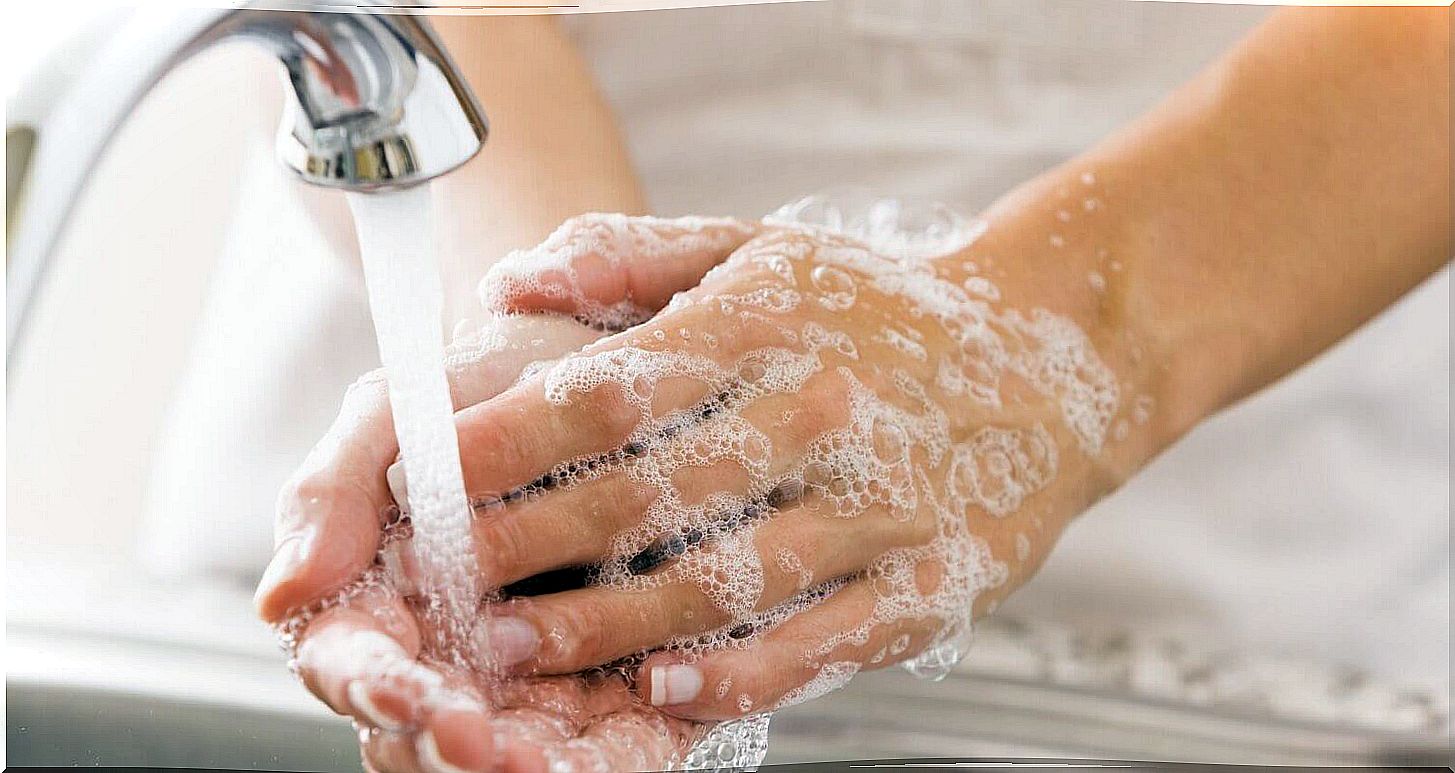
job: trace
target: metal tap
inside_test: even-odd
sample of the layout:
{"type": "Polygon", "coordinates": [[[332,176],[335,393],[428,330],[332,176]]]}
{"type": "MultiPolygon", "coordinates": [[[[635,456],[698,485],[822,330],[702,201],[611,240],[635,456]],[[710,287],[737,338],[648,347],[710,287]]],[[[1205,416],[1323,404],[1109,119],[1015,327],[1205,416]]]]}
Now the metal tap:
{"type": "Polygon", "coordinates": [[[352,191],[377,191],[407,187],[447,173],[476,155],[488,134],[485,115],[425,20],[416,15],[387,15],[365,7],[349,12],[244,8],[139,11],[86,49],[83,65],[36,116],[14,110],[7,121],[7,369],[10,364],[53,249],[75,201],[106,144],[138,102],[166,73],[198,52],[220,42],[242,40],[259,45],[277,57],[291,86],[277,138],[277,158],[307,183],[352,191]]]}

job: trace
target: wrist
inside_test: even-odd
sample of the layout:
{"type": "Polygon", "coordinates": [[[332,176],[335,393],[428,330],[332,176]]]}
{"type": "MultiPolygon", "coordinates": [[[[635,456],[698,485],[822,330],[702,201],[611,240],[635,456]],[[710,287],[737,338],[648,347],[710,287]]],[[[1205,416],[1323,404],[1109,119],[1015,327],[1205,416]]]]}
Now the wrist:
{"type": "Polygon", "coordinates": [[[1217,399],[1209,393],[1210,380],[1199,378],[1189,364],[1169,353],[1178,351],[1179,331],[1159,330],[1146,313],[1142,286],[1146,264],[1153,259],[1144,240],[1136,237],[1138,219],[1120,204],[1118,171],[1095,164],[1072,162],[1025,184],[1005,196],[987,211],[988,228],[983,236],[963,252],[947,259],[946,270],[983,275],[999,288],[1002,304],[1028,314],[1039,308],[1076,323],[1100,359],[1116,378],[1117,407],[1105,429],[1105,442],[1090,461],[1099,474],[1094,496],[1114,487],[1199,421],[1217,399]]]}

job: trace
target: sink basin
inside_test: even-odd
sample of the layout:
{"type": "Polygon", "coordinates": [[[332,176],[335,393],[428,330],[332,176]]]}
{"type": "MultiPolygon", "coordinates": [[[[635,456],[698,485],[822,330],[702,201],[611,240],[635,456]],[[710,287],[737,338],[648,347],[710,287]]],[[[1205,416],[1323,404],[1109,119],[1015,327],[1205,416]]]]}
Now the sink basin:
{"type": "MultiPolygon", "coordinates": [[[[53,564],[43,573],[11,561],[7,618],[7,745],[10,764],[358,771],[360,764],[351,727],[311,699],[285,669],[270,632],[251,619],[245,586],[171,584],[99,564],[64,572],[53,564]]],[[[1200,702],[1179,694],[1152,695],[1116,686],[1116,660],[1103,645],[1073,668],[1061,662],[1047,672],[1048,635],[1032,627],[1001,622],[986,625],[967,663],[940,683],[923,682],[895,669],[861,675],[840,692],[775,716],[768,763],[919,757],[1037,758],[1318,765],[1448,765],[1448,704],[1431,714],[1360,723],[1344,717],[1299,718],[1273,704],[1204,697],[1200,702]]],[[[1312,703],[1331,706],[1350,701],[1347,685],[1341,695],[1312,703]]]]}

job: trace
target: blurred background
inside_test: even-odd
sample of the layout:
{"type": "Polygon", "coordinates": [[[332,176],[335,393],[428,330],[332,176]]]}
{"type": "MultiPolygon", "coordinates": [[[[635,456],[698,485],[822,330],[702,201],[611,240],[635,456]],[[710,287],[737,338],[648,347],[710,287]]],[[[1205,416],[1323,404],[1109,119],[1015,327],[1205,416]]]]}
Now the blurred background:
{"type": "MultiPolygon", "coordinates": [[[[347,383],[378,363],[343,202],[296,184],[272,158],[280,99],[275,62],[241,46],[205,52],[162,81],[117,135],[76,206],[18,357],[8,364],[6,490],[7,747],[11,764],[89,764],[357,770],[353,731],[311,699],[286,671],[271,632],[251,615],[250,590],[269,554],[273,501],[280,484],[327,425],[347,383]]],[[[1074,526],[1039,577],[984,624],[970,657],[944,684],[924,684],[898,672],[863,675],[843,692],[781,714],[768,761],[915,756],[1050,756],[1265,763],[1350,764],[1449,761],[1449,282],[1448,269],[1306,370],[1208,423],[1074,526]]],[[[806,192],[848,184],[942,200],[968,212],[1079,151],[1145,109],[1267,16],[1268,8],[1101,0],[844,0],[836,2],[597,14],[560,18],[616,113],[655,210],[756,217],[806,192]]],[[[5,84],[12,108],[36,109],[87,57],[74,36],[106,31],[114,6],[18,9],[27,18],[5,26],[5,84]]]]}

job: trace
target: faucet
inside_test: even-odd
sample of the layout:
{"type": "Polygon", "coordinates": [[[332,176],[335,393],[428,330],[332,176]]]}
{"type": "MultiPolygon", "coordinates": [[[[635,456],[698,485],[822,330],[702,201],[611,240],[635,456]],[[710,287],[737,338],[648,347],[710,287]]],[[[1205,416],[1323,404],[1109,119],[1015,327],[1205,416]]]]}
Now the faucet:
{"type": "Polygon", "coordinates": [[[54,248],[75,201],[105,145],[141,98],[174,67],[215,43],[242,39],[261,46],[279,59],[291,89],[277,137],[277,158],[307,183],[349,191],[370,192],[406,188],[452,171],[477,154],[488,133],[484,113],[427,23],[420,16],[374,14],[366,6],[351,13],[255,8],[141,10],[93,47],[87,46],[85,64],[38,116],[12,115],[7,122],[7,269],[7,372],[14,358],[26,320],[54,248]]]}

